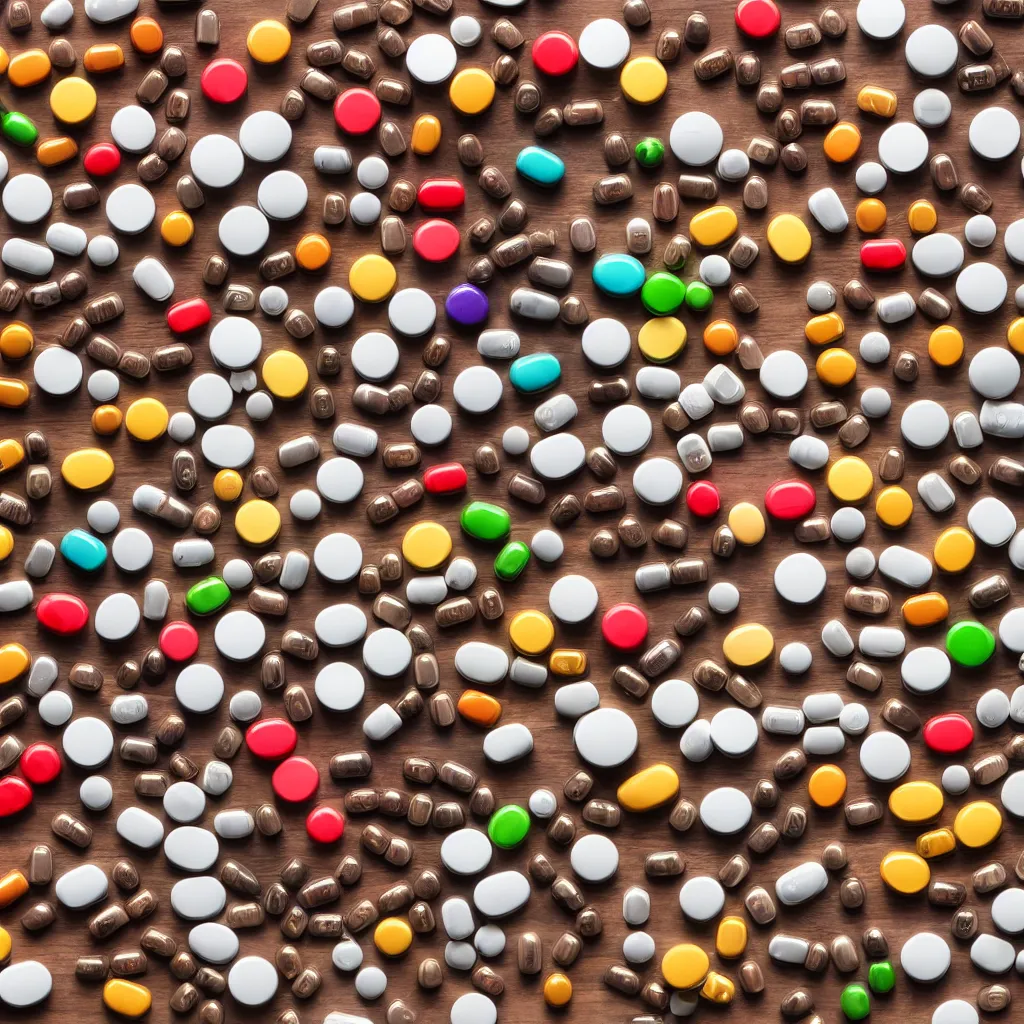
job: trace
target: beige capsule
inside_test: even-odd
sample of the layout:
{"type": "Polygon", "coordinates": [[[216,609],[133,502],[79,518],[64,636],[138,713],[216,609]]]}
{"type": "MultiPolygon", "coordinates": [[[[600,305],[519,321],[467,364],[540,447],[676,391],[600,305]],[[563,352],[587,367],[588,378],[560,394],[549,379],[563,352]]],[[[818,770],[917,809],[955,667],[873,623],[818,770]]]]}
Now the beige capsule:
{"type": "Polygon", "coordinates": [[[744,905],[754,922],[763,926],[772,922],[776,916],[776,909],[774,901],[768,892],[762,886],[754,886],[746,894],[744,898],[744,905]]]}
{"type": "Polygon", "coordinates": [[[844,806],[844,813],[849,826],[855,828],[862,827],[876,822],[882,819],[884,811],[881,801],[873,797],[865,797],[848,801],[844,806]]]}
{"type": "Polygon", "coordinates": [[[1004,1011],[1008,1008],[1012,1000],[1011,991],[1006,985],[999,983],[983,986],[978,992],[976,1000],[979,1009],[986,1013],[995,1013],[1004,1011]]]}
{"type": "Polygon", "coordinates": [[[440,987],[444,979],[443,970],[440,963],[435,958],[425,958],[417,967],[417,981],[422,989],[431,990],[440,987]]]}
{"type": "Polygon", "coordinates": [[[726,692],[741,706],[750,709],[759,708],[764,701],[760,690],[753,682],[738,674],[732,674],[725,686],[726,692]]]}
{"type": "Polygon", "coordinates": [[[521,934],[517,942],[517,962],[520,973],[527,976],[540,973],[543,963],[543,950],[541,938],[536,932],[528,931],[521,934]]]}
{"type": "Polygon", "coordinates": [[[891,599],[888,592],[880,588],[852,586],[846,590],[844,597],[844,606],[849,610],[872,616],[884,616],[890,608],[891,599]]]}
{"type": "Polygon", "coordinates": [[[572,802],[581,802],[587,799],[592,789],[594,782],[593,777],[583,769],[579,769],[570,776],[563,785],[563,795],[572,802]]]}

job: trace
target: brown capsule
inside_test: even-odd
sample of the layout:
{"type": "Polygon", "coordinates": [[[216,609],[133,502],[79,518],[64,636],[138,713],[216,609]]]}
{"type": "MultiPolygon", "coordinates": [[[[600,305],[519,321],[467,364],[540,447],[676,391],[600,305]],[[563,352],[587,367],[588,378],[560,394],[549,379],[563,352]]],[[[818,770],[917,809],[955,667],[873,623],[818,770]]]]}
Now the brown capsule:
{"type": "Polygon", "coordinates": [[[791,142],[781,149],[780,156],[780,161],[785,169],[791,173],[798,174],[806,170],[808,159],[806,151],[799,143],[791,142]]]}
{"type": "Polygon", "coordinates": [[[105,980],[109,971],[109,957],[102,955],[86,955],[78,958],[75,967],[75,976],[79,979],[85,981],[100,981],[105,980]]]}
{"type": "Polygon", "coordinates": [[[630,177],[625,174],[614,174],[602,177],[595,182],[592,188],[592,194],[594,201],[600,205],[612,205],[625,201],[633,196],[633,186],[630,177]]]}
{"type": "Polygon", "coordinates": [[[603,155],[608,166],[614,168],[627,164],[631,158],[632,154],[629,144],[620,133],[611,133],[605,136],[603,144],[603,155]]]}
{"type": "Polygon", "coordinates": [[[1024,463],[1001,455],[989,466],[988,475],[990,480],[1016,487],[1024,487],[1024,463]]]}
{"type": "Polygon", "coordinates": [[[1009,583],[1004,575],[997,573],[986,578],[971,586],[968,592],[968,598],[972,606],[977,609],[986,609],[1009,597],[1011,592],[1009,583]]]}
{"type": "Polygon", "coordinates": [[[668,270],[678,270],[682,268],[691,250],[691,244],[687,236],[676,234],[668,241],[663,252],[662,261],[668,270]]]}
{"type": "Polygon", "coordinates": [[[435,958],[425,958],[417,967],[417,981],[420,987],[426,990],[431,990],[441,986],[444,977],[441,965],[435,958]]]}
{"type": "Polygon", "coordinates": [[[768,892],[762,886],[753,886],[744,897],[744,905],[753,920],[758,924],[763,926],[768,924],[776,918],[776,909],[774,901],[768,892]]]}
{"type": "Polygon", "coordinates": [[[848,801],[844,806],[844,812],[846,820],[849,826],[855,828],[871,824],[881,820],[883,813],[883,806],[880,801],[872,797],[866,797],[848,801]]]}
{"type": "Polygon", "coordinates": [[[70,69],[77,63],[77,54],[71,42],[65,38],[59,37],[50,42],[47,52],[52,66],[61,69],[70,69]]]}
{"type": "MultiPolygon", "coordinates": [[[[432,722],[437,726],[443,728],[448,728],[453,725],[457,716],[455,702],[451,695],[446,691],[441,691],[432,695],[428,704],[428,711],[432,722]]],[[[435,808],[435,821],[437,814],[437,808],[435,808]]]]}
{"type": "Polygon", "coordinates": [[[710,81],[733,70],[735,62],[732,52],[728,47],[723,46],[709,51],[699,57],[694,61],[693,70],[697,79],[703,82],[710,81]]]}
{"type": "Polygon", "coordinates": [[[840,885],[839,895],[842,906],[848,910],[856,910],[863,906],[866,896],[864,886],[860,879],[851,876],[844,879],[840,885]]]}
{"type": "Polygon", "coordinates": [[[953,477],[966,486],[973,486],[981,479],[982,473],[981,467],[969,457],[961,455],[953,458],[950,462],[948,468],[953,477]]]}
{"type": "Polygon", "coordinates": [[[780,1004],[780,1010],[783,1015],[789,1017],[803,1017],[812,1011],[814,1007],[814,1001],[811,993],[805,989],[797,988],[788,993],[782,1000],[780,1004]]]}
{"type": "MultiPolygon", "coordinates": [[[[718,186],[715,180],[709,176],[692,174],[681,174],[677,180],[677,189],[682,199],[698,199],[708,202],[713,202],[718,196],[718,186]]],[[[683,260],[689,253],[689,245],[687,245],[683,260]]]]}
{"type": "Polygon", "coordinates": [[[56,909],[52,903],[45,901],[40,901],[27,908],[20,918],[21,925],[27,932],[37,932],[49,927],[56,918],[56,909]]]}
{"type": "Polygon", "coordinates": [[[696,821],[698,816],[698,809],[688,798],[682,797],[677,801],[669,815],[669,824],[675,831],[682,832],[688,831],[696,821]]]}
{"type": "Polygon", "coordinates": [[[188,950],[179,950],[170,961],[169,968],[173,976],[180,981],[191,979],[195,976],[198,970],[198,965],[192,955],[188,950]]]}
{"type": "Polygon", "coordinates": [[[972,908],[960,908],[954,914],[951,920],[950,928],[952,936],[961,941],[971,940],[977,933],[980,925],[980,918],[977,911],[972,908]]]}
{"type": "Polygon", "coordinates": [[[980,894],[990,893],[1006,884],[1007,874],[1005,867],[1000,862],[991,862],[975,870],[972,875],[972,884],[976,892],[980,894]]]}
{"type": "Polygon", "coordinates": [[[725,888],[733,889],[746,878],[750,870],[750,862],[741,854],[735,854],[724,862],[718,872],[718,879],[725,888]]]}
{"type": "Polygon", "coordinates": [[[576,836],[576,827],[573,819],[568,813],[561,813],[552,818],[546,830],[548,838],[558,846],[568,846],[576,836]]]}
{"type": "Polygon", "coordinates": [[[989,193],[979,183],[967,182],[960,187],[959,198],[964,207],[975,213],[986,213],[991,207],[993,202],[989,193]]]}
{"type": "Polygon", "coordinates": [[[746,995],[757,995],[764,991],[765,984],[763,974],[759,964],[753,960],[746,960],[740,965],[738,973],[741,987],[746,995]]]}
{"type": "Polygon", "coordinates": [[[1007,757],[1000,751],[977,759],[971,766],[972,779],[975,785],[982,786],[989,785],[1003,777],[1009,771],[1009,763],[1007,757]]]}

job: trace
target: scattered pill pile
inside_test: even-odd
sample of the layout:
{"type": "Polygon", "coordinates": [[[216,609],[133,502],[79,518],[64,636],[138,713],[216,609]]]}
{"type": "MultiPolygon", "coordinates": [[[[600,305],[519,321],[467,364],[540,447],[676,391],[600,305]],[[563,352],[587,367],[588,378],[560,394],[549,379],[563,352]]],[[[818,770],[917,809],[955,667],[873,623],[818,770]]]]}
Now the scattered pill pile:
{"type": "Polygon", "coordinates": [[[6,0],[0,51],[0,311],[0,1010],[162,1020],[476,1024],[593,1015],[640,1024],[774,1014],[812,1024],[887,1016],[950,1024],[1011,1017],[1024,968],[1024,683],[1024,605],[1018,606],[1024,404],[1017,402],[1024,337],[1024,219],[1019,219],[1022,68],[1015,70],[1024,0],[851,0],[829,7],[747,0],[685,13],[643,0],[388,0],[184,3],[178,0],[6,0]]]}

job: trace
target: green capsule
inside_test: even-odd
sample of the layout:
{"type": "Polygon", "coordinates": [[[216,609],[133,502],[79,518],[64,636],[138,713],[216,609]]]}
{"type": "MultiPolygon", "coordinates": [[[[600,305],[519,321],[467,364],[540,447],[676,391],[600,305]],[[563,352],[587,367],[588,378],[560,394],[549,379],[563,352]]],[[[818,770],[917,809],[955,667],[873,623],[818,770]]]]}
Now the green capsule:
{"type": "Polygon", "coordinates": [[[187,591],[185,599],[186,605],[193,614],[200,615],[208,615],[219,610],[230,600],[231,592],[225,581],[219,576],[210,576],[196,583],[187,591]]]}
{"type": "Polygon", "coordinates": [[[648,278],[641,291],[641,300],[648,311],[657,316],[667,315],[678,309],[685,299],[687,287],[683,281],[675,275],[665,271],[658,271],[648,278]]]}
{"type": "Polygon", "coordinates": [[[19,112],[9,112],[3,115],[0,127],[5,137],[16,144],[28,147],[36,143],[39,136],[38,128],[27,116],[19,112]]]}
{"type": "Polygon", "coordinates": [[[490,541],[503,539],[509,533],[511,524],[509,513],[499,506],[486,502],[474,501],[464,507],[460,517],[460,523],[464,532],[477,539],[490,541]]]}
{"type": "Polygon", "coordinates": [[[636,160],[642,167],[653,168],[661,164],[665,153],[664,143],[660,139],[653,137],[646,137],[637,142],[634,152],[636,160]]]}
{"type": "Polygon", "coordinates": [[[877,994],[886,994],[893,990],[896,979],[894,969],[890,961],[885,960],[872,963],[869,967],[868,974],[868,982],[872,991],[877,994]]]}
{"type": "Polygon", "coordinates": [[[527,836],[530,826],[530,820],[528,812],[521,806],[513,804],[499,808],[491,817],[488,826],[488,834],[492,842],[497,846],[503,849],[511,849],[519,845],[527,836]]]}
{"type": "Polygon", "coordinates": [[[494,571],[497,577],[504,581],[513,581],[523,572],[530,558],[530,548],[522,541],[509,541],[501,550],[496,557],[494,563],[494,571]]]}
{"type": "Polygon", "coordinates": [[[685,297],[684,301],[688,308],[695,311],[702,311],[710,308],[713,301],[713,290],[702,281],[695,281],[686,286],[685,297]]]}
{"type": "Polygon", "coordinates": [[[849,1020],[858,1021],[862,1020],[870,1014],[870,998],[867,990],[862,983],[851,983],[843,989],[840,999],[840,1005],[843,1012],[849,1020]]]}

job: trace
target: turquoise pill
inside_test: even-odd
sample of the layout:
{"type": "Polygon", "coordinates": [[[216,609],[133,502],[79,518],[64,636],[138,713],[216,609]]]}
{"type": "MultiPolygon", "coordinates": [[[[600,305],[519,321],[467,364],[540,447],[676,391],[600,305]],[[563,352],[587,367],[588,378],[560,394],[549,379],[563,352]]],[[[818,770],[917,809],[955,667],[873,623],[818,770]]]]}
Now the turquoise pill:
{"type": "Polygon", "coordinates": [[[561,371],[560,363],[557,357],[550,353],[535,353],[515,359],[509,369],[509,378],[514,387],[522,393],[531,393],[538,392],[550,387],[559,379],[561,371]]]}
{"type": "Polygon", "coordinates": [[[561,181],[565,173],[565,165],[561,158],[550,151],[536,146],[528,146],[521,150],[516,159],[516,169],[526,179],[540,185],[551,186],[561,181]]]}
{"type": "Polygon", "coordinates": [[[645,281],[645,273],[643,265],[634,257],[627,254],[615,253],[600,257],[593,266],[592,275],[595,285],[607,294],[615,296],[626,296],[633,295],[641,289],[645,281]]]}
{"type": "Polygon", "coordinates": [[[82,529],[76,528],[67,533],[63,538],[60,545],[61,552],[68,562],[80,569],[90,572],[99,569],[105,562],[107,558],[107,550],[102,541],[82,529]]]}

